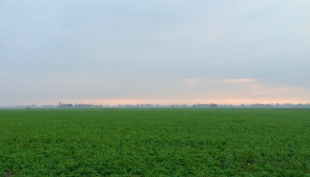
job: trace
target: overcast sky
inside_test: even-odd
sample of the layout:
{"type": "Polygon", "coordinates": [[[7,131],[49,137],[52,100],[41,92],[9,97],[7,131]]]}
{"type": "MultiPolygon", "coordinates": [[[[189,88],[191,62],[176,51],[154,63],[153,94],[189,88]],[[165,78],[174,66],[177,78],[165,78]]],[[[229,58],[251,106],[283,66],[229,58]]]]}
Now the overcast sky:
{"type": "Polygon", "coordinates": [[[310,103],[310,0],[304,0],[224,0],[147,0],[143,1],[133,0],[128,1],[120,0],[56,0],[52,1],[42,0],[0,0],[0,106],[31,104],[57,104],[61,101],[67,103],[120,104],[174,104],[219,103],[223,104],[260,103],[310,103]]]}

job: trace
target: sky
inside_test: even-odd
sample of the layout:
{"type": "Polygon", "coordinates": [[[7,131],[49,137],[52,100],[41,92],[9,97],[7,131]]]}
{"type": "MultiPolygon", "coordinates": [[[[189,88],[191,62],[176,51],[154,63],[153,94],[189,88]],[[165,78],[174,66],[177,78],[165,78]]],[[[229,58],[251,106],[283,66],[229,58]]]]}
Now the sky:
{"type": "Polygon", "coordinates": [[[222,0],[147,0],[143,1],[105,0],[56,0],[52,1],[42,0],[0,0],[0,106],[18,105],[72,103],[100,104],[105,105],[130,104],[197,104],[216,103],[220,104],[285,103],[310,103],[310,0],[304,0],[236,0],[232,1],[222,0]]]}

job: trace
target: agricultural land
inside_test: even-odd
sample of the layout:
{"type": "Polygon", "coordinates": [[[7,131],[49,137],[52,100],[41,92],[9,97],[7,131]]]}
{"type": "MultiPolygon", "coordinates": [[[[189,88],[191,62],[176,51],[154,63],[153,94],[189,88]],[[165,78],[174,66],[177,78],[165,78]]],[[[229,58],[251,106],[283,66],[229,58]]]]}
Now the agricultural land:
{"type": "Polygon", "coordinates": [[[310,176],[310,109],[218,109],[214,108],[204,109],[197,108],[185,109],[139,109],[133,108],[131,109],[32,109],[0,110],[0,176],[139,176],[306,176],[310,176]]]}

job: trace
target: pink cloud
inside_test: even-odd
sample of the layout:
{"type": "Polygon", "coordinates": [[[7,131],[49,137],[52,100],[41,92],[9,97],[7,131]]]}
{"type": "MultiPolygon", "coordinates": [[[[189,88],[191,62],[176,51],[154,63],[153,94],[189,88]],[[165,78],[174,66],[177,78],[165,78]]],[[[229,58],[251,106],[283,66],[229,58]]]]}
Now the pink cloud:
{"type": "Polygon", "coordinates": [[[219,79],[218,80],[208,79],[185,79],[180,82],[181,83],[197,83],[195,82],[204,83],[208,83],[210,84],[215,83],[213,84],[218,83],[232,84],[239,83],[245,83],[254,82],[257,80],[255,79],[221,79],[223,80],[219,79]]]}
{"type": "Polygon", "coordinates": [[[257,80],[255,79],[226,79],[221,81],[223,82],[221,83],[234,83],[232,84],[237,83],[245,83],[254,82],[257,80]]]}
{"type": "Polygon", "coordinates": [[[197,79],[184,79],[186,80],[182,80],[181,83],[193,83],[197,81],[197,79]]]}

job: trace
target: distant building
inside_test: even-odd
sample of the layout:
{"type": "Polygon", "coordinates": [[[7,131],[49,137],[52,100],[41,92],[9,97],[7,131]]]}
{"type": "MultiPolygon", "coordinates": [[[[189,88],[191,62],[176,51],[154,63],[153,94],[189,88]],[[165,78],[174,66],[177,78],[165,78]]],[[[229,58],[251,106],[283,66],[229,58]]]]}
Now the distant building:
{"type": "Polygon", "coordinates": [[[212,103],[210,104],[200,104],[194,105],[191,107],[202,108],[213,108],[217,107],[217,104],[212,103]]]}
{"type": "Polygon", "coordinates": [[[141,107],[149,108],[153,106],[154,105],[148,104],[140,104],[140,108],[141,107]]]}
{"type": "Polygon", "coordinates": [[[88,104],[77,104],[73,107],[78,108],[94,108],[95,106],[96,105],[88,104]]]}
{"type": "Polygon", "coordinates": [[[211,107],[215,108],[216,106],[217,108],[217,104],[213,104],[212,102],[211,107]]]}
{"type": "Polygon", "coordinates": [[[73,108],[73,104],[62,104],[58,106],[60,107],[58,108],[73,108]]]}
{"type": "Polygon", "coordinates": [[[252,107],[263,108],[267,108],[272,106],[269,104],[263,104],[255,103],[257,104],[252,104],[252,107]]]}

